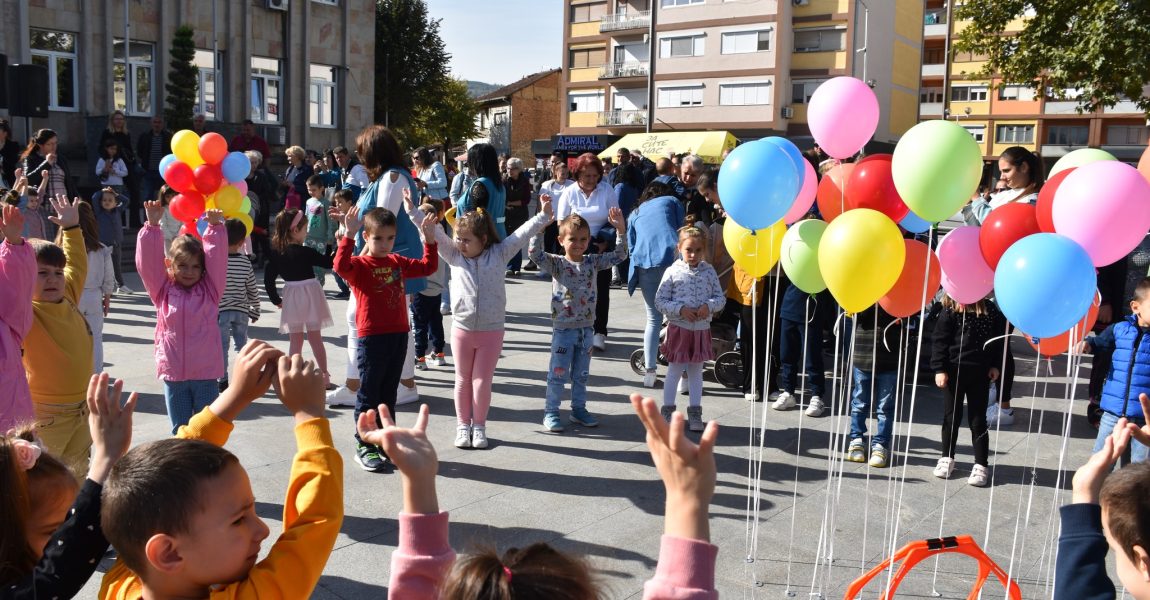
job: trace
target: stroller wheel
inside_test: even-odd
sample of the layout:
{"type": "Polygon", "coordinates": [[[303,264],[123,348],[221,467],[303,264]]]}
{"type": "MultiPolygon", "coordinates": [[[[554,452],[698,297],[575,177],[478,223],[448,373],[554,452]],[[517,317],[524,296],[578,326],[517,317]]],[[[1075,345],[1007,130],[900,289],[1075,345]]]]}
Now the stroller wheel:
{"type": "Polygon", "coordinates": [[[645,359],[645,354],[642,348],[634,350],[630,357],[630,365],[635,374],[642,376],[646,374],[645,359]]]}
{"type": "Polygon", "coordinates": [[[721,354],[716,358],[713,369],[716,381],[727,388],[740,388],[743,383],[743,369],[741,353],[732,351],[721,354]]]}

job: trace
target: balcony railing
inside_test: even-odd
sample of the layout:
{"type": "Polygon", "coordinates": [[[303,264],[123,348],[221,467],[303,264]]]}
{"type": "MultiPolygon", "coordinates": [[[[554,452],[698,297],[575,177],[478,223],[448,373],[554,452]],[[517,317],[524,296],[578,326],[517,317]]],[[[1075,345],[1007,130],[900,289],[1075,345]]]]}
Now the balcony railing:
{"type": "Polygon", "coordinates": [[[648,74],[649,64],[646,62],[624,62],[620,63],[607,63],[601,66],[599,79],[608,79],[630,77],[646,77],[648,74]]]}
{"type": "Polygon", "coordinates": [[[613,14],[604,16],[600,22],[600,33],[645,28],[650,28],[650,10],[644,11],[630,12],[623,14],[613,14]]]}
{"type": "Polygon", "coordinates": [[[643,110],[616,110],[607,112],[600,112],[598,116],[598,126],[602,127],[615,126],[644,126],[647,122],[647,111],[643,110]]]}

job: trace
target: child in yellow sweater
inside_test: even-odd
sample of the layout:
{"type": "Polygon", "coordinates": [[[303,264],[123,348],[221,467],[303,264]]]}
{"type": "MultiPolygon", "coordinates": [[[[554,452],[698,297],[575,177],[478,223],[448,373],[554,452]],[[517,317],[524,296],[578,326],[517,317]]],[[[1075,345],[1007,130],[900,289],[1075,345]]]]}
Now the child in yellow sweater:
{"type": "Polygon", "coordinates": [[[83,235],[79,228],[78,197],[70,202],[64,195],[49,199],[56,214],[50,218],[62,231],[62,247],[44,240],[29,240],[36,255],[37,271],[33,294],[33,325],[24,341],[23,365],[27,375],[37,426],[37,434],[47,449],[80,475],[87,471],[91,441],[87,419],[86,394],[93,362],[93,340],[86,321],[77,307],[82,294],[87,272],[87,256],[83,235]]]}

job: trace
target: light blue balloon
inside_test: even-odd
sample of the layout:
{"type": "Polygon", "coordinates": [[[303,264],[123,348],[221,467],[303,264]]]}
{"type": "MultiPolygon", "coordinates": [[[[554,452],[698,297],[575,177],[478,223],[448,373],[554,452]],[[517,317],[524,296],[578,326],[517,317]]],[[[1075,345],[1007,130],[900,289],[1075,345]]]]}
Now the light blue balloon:
{"type": "Polygon", "coordinates": [[[166,154],[161,160],[159,164],[159,172],[162,177],[165,174],[168,166],[172,163],[178,160],[174,154],[166,154]]]}
{"type": "Polygon", "coordinates": [[[777,136],[772,136],[763,138],[758,141],[774,144],[785,151],[791,159],[799,176],[799,188],[801,191],[805,178],[805,170],[802,163],[806,160],[801,151],[794,143],[785,138],[777,136]]]}
{"type": "Polygon", "coordinates": [[[241,152],[230,152],[221,163],[221,173],[226,180],[231,183],[235,183],[245,180],[251,169],[251,163],[247,156],[241,152]]]}
{"type": "Polygon", "coordinates": [[[783,218],[793,203],[800,189],[800,177],[792,160],[782,148],[772,143],[763,143],[758,141],[741,145],[733,150],[722,165],[718,182],[718,191],[725,210],[738,224],[747,229],[755,230],[767,228],[783,218]]]}
{"type": "Polygon", "coordinates": [[[912,211],[908,211],[907,215],[898,223],[902,228],[911,233],[918,234],[923,233],[930,229],[931,223],[921,218],[912,211]]]}
{"type": "Polygon", "coordinates": [[[1085,316],[1094,298],[1096,289],[1096,274],[1091,258],[1078,243],[1065,236],[1049,233],[1040,233],[1028,236],[1011,245],[1003,255],[995,271],[994,286],[996,300],[1006,318],[1027,335],[1040,339],[1056,336],[1068,330],[1085,316]]]}
{"type": "Polygon", "coordinates": [[[197,231],[201,237],[205,234],[209,226],[209,223],[206,217],[201,217],[196,220],[196,227],[197,231]]]}

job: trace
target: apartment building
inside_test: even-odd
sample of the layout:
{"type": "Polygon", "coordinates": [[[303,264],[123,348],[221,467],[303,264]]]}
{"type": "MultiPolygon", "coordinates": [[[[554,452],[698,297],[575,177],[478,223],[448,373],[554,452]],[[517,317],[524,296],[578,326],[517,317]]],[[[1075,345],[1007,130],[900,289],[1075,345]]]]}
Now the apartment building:
{"type": "MultiPolygon", "coordinates": [[[[1005,82],[1000,78],[984,78],[976,75],[984,67],[986,57],[968,53],[946,52],[965,23],[953,19],[953,7],[943,0],[927,0],[923,23],[923,54],[919,111],[920,120],[950,118],[967,129],[980,145],[985,159],[993,165],[1005,147],[1020,145],[1039,154],[1047,168],[1070,151],[1084,147],[1102,148],[1124,161],[1136,162],[1147,144],[1149,128],[1145,116],[1133,102],[1120,102],[1113,107],[1079,114],[1074,89],[1057,93],[1052,89],[1035,90],[1019,82],[1005,82]]],[[[1017,32],[1023,28],[1026,14],[1007,25],[1006,33],[1017,32]]]]}
{"type": "Polygon", "coordinates": [[[923,2],[912,0],[760,0],[751,3],[715,0],[564,0],[565,37],[561,90],[565,102],[560,131],[566,135],[621,135],[645,131],[726,130],[743,140],[770,135],[809,136],[805,107],[816,87],[830,77],[847,74],[871,82],[882,107],[882,118],[874,140],[891,143],[915,123],[921,53],[923,2]]]}

